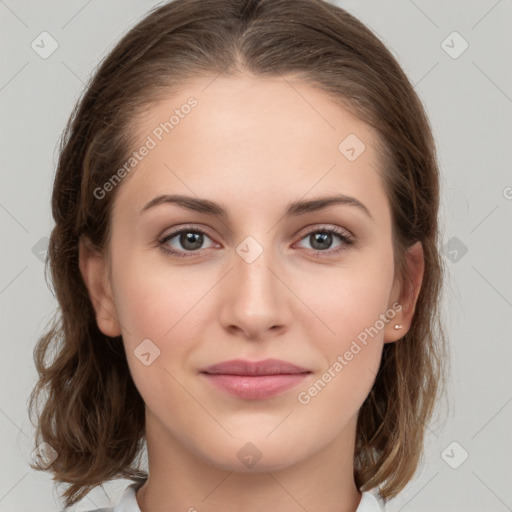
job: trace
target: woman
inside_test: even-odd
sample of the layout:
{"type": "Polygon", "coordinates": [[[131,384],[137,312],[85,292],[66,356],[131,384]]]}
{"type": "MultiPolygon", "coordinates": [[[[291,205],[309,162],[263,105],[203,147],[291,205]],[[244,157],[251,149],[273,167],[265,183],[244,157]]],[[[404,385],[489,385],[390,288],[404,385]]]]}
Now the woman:
{"type": "Polygon", "coordinates": [[[410,481],[421,457],[423,438],[443,377],[444,338],[439,313],[442,268],[438,248],[438,171],[433,138],[422,104],[393,56],[365,26],[339,7],[320,0],[176,0],[152,11],[119,42],[96,72],[72,116],[63,138],[51,205],[55,222],[50,242],[48,262],[61,312],[36,346],[35,359],[40,378],[31,399],[44,390],[49,393],[38,418],[36,436],[40,459],[31,467],[52,472],[55,480],[71,484],[63,495],[69,507],[102,482],[121,477],[134,480],[116,505],[115,512],[244,510],[377,511],[410,481]],[[146,445],[149,471],[139,468],[146,445]],[[58,344],[53,360],[46,360],[53,343],[58,344]]]}

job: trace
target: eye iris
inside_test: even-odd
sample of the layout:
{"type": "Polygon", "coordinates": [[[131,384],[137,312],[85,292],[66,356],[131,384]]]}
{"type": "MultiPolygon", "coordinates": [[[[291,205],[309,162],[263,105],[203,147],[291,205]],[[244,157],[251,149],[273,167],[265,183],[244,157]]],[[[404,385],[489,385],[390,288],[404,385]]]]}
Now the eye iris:
{"type": "Polygon", "coordinates": [[[185,232],[180,235],[180,244],[186,249],[191,251],[196,250],[200,248],[203,242],[203,234],[201,233],[189,232],[185,232]],[[188,245],[190,241],[192,246],[188,245]]]}
{"type": "Polygon", "coordinates": [[[319,250],[328,248],[332,243],[332,233],[324,232],[318,232],[311,235],[310,239],[311,239],[312,246],[315,250],[319,250]],[[320,243],[320,247],[315,247],[315,244],[320,243]]]}

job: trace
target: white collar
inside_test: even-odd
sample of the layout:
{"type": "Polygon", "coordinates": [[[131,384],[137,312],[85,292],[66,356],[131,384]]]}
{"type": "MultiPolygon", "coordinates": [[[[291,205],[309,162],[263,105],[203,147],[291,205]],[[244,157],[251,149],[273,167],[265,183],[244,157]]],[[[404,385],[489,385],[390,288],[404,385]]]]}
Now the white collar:
{"type": "MultiPolygon", "coordinates": [[[[141,485],[145,482],[136,482],[128,486],[123,493],[112,512],[141,512],[136,499],[136,492],[141,485]]],[[[377,498],[371,493],[365,490],[362,495],[358,508],[355,512],[384,512],[384,509],[377,498]]]]}

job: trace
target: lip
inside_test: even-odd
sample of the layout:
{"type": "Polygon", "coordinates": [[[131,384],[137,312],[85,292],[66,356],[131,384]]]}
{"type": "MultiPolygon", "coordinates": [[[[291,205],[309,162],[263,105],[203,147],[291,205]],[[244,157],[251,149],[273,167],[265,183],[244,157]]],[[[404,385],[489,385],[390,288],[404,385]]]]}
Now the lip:
{"type": "Polygon", "coordinates": [[[233,360],[220,363],[206,368],[200,372],[212,385],[235,396],[246,399],[265,399],[281,393],[297,385],[312,372],[306,369],[285,361],[274,359],[268,359],[255,362],[240,360],[233,360]]]}
{"type": "Polygon", "coordinates": [[[246,376],[222,374],[212,374],[202,373],[209,383],[222,390],[240,398],[247,399],[265,399],[279,394],[297,385],[311,373],[270,375],[260,376],[246,376]]]}
{"type": "Polygon", "coordinates": [[[215,374],[223,374],[245,376],[255,376],[272,375],[309,373],[308,369],[295,365],[289,362],[274,358],[271,358],[259,361],[251,361],[239,359],[231,360],[219,363],[208,367],[201,370],[202,373],[215,374]]]}

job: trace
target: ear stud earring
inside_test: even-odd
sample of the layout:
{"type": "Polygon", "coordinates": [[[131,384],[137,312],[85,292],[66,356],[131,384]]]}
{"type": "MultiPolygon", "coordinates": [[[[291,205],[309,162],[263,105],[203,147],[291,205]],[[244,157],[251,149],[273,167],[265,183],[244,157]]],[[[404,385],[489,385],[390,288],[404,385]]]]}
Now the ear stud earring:
{"type": "Polygon", "coordinates": [[[394,327],[394,329],[398,330],[402,328],[402,325],[400,324],[395,324],[394,327]]]}

